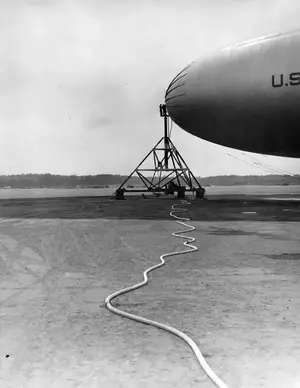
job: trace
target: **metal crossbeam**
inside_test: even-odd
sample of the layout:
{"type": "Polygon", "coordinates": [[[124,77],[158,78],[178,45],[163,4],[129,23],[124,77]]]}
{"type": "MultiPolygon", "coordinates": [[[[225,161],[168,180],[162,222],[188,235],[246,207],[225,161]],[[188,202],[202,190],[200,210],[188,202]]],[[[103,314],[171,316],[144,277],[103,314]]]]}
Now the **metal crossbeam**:
{"type": "MultiPolygon", "coordinates": [[[[188,168],[169,168],[167,169],[163,169],[163,171],[188,171],[188,168]]],[[[142,171],[147,172],[156,171],[159,169],[154,168],[152,169],[136,169],[136,171],[142,171]]]]}

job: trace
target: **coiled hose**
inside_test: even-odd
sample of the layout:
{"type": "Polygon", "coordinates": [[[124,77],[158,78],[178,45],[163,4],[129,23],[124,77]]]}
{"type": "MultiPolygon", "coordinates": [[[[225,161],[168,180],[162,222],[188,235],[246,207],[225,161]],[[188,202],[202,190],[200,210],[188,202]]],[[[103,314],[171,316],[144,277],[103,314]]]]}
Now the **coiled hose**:
{"type": "MultiPolygon", "coordinates": [[[[148,282],[148,274],[152,271],[166,264],[164,258],[196,251],[199,249],[189,243],[195,242],[195,238],[183,235],[181,234],[195,230],[196,228],[182,221],[190,221],[190,218],[178,217],[172,213],[186,211],[187,209],[180,208],[174,209],[180,204],[174,204],[170,213],[170,216],[176,218],[176,222],[188,228],[188,229],[172,233],[172,236],[187,239],[189,240],[183,243],[185,246],[191,248],[187,250],[167,253],[160,256],[160,260],[161,262],[145,270],[143,274],[144,278],[142,282],[138,283],[115,292],[109,295],[105,300],[105,305],[109,311],[126,318],[162,329],[171,333],[183,339],[192,349],[203,370],[218,388],[228,388],[226,384],[220,379],[210,367],[203,356],[199,348],[193,340],[185,334],[177,329],[167,325],[142,317],[120,310],[111,305],[111,301],[119,296],[145,286],[148,282]]],[[[180,203],[191,204],[184,200],[180,203]]]]}

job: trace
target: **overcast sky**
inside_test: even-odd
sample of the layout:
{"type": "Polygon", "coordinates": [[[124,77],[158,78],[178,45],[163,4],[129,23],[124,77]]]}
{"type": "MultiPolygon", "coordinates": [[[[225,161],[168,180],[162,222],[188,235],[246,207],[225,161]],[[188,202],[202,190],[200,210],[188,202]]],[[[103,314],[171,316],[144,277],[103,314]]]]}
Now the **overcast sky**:
{"type": "MultiPolygon", "coordinates": [[[[0,0],[0,174],[27,173],[91,174],[106,173],[126,174],[131,172],[162,135],[162,123],[158,113],[158,105],[163,102],[166,88],[174,76],[188,63],[214,50],[230,44],[270,33],[299,28],[300,0],[98,0],[0,0]]],[[[247,154],[211,144],[186,133],[175,125],[171,138],[196,175],[205,176],[223,174],[266,174],[270,165],[291,173],[300,173],[300,161],[296,160],[247,154]],[[254,161],[264,163],[265,170],[255,167],[254,161]]]]}

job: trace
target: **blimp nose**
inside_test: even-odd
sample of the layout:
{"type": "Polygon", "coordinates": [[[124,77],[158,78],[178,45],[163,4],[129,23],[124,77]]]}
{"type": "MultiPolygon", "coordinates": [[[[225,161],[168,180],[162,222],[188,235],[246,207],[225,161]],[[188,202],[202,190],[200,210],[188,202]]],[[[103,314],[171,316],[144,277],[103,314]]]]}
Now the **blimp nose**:
{"type": "Polygon", "coordinates": [[[188,89],[186,86],[187,80],[193,63],[191,63],[178,73],[174,79],[172,80],[167,89],[165,95],[165,103],[169,114],[171,118],[175,123],[181,127],[185,127],[186,115],[186,108],[189,102],[188,103],[189,98],[188,89]]]}

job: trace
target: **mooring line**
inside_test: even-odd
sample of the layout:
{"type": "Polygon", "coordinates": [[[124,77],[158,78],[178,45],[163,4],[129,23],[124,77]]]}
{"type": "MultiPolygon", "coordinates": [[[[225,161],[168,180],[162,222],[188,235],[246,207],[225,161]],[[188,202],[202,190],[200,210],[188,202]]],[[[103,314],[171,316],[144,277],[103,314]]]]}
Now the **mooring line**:
{"type": "MultiPolygon", "coordinates": [[[[147,274],[165,264],[164,258],[196,251],[199,249],[189,243],[195,242],[195,238],[188,236],[182,235],[182,233],[189,232],[194,230],[196,228],[182,221],[190,221],[190,218],[178,217],[172,213],[185,211],[188,209],[179,208],[175,209],[179,204],[174,204],[170,213],[170,216],[176,218],[176,222],[190,229],[172,233],[172,236],[187,239],[189,240],[183,244],[191,249],[187,250],[167,253],[160,256],[161,262],[145,270],[143,274],[144,278],[142,282],[138,283],[115,292],[109,295],[105,300],[105,305],[109,311],[126,318],[162,329],[171,333],[177,336],[186,342],[192,349],[196,357],[204,371],[212,381],[218,388],[228,388],[226,384],[220,379],[207,363],[201,351],[194,341],[184,333],[173,327],[139,316],[120,310],[111,305],[111,301],[117,297],[147,285],[149,280],[147,274]]],[[[190,203],[182,199],[181,203],[190,204],[190,203]]]]}

